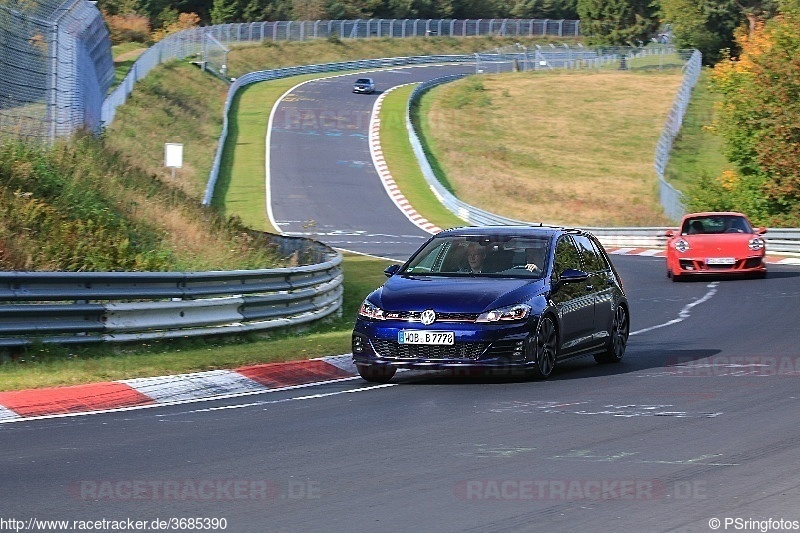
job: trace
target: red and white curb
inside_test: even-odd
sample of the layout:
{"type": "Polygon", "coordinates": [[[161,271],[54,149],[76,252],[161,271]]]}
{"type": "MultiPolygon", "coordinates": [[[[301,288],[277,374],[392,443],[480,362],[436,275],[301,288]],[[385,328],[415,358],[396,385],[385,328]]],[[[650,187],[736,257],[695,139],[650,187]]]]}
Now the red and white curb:
{"type": "Polygon", "coordinates": [[[412,84],[405,84],[392,87],[381,94],[377,99],[373,107],[369,128],[369,146],[373,164],[388,195],[405,216],[413,223],[425,231],[432,234],[438,233],[442,229],[426,219],[414,209],[402,193],[393,178],[384,157],[380,139],[380,129],[381,125],[380,114],[384,98],[394,90],[412,84]]]}
{"type": "Polygon", "coordinates": [[[354,378],[357,374],[351,354],[307,360],[246,366],[232,370],[221,370],[145,378],[140,378],[73,386],[0,392],[0,423],[59,416],[70,416],[84,413],[123,410],[256,394],[272,390],[307,386],[318,383],[354,378]]]}

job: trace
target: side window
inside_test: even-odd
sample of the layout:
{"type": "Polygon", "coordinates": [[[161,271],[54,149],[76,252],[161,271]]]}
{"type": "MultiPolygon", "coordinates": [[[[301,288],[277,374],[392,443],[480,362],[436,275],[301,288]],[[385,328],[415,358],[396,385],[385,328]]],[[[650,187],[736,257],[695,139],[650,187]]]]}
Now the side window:
{"type": "Polygon", "coordinates": [[[601,254],[598,250],[595,244],[589,237],[582,235],[575,235],[574,238],[581,252],[584,262],[584,270],[589,273],[591,273],[606,270],[606,266],[601,254]]]}
{"type": "Polygon", "coordinates": [[[564,270],[570,268],[580,270],[581,268],[580,255],[578,250],[572,240],[569,236],[562,236],[559,240],[556,246],[555,259],[555,270],[554,275],[557,280],[564,270]]]}

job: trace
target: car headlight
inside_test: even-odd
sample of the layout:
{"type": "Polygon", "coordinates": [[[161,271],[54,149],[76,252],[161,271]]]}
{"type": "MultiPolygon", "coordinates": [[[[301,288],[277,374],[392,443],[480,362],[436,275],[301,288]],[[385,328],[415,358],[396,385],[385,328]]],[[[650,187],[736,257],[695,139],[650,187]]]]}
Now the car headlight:
{"type": "Polygon", "coordinates": [[[525,304],[516,304],[514,305],[500,308],[488,311],[483,313],[477,318],[476,322],[487,322],[510,321],[514,321],[527,319],[530,315],[531,307],[525,304]]]}
{"type": "Polygon", "coordinates": [[[386,320],[385,311],[367,300],[365,300],[362,304],[358,312],[358,316],[365,318],[377,320],[386,320]]]}
{"type": "Polygon", "coordinates": [[[748,243],[748,247],[752,250],[755,251],[761,250],[765,247],[765,243],[763,238],[758,237],[751,238],[748,243]]]}
{"type": "Polygon", "coordinates": [[[682,253],[685,252],[690,249],[690,246],[688,242],[682,239],[678,240],[674,244],[675,249],[682,253]]]}

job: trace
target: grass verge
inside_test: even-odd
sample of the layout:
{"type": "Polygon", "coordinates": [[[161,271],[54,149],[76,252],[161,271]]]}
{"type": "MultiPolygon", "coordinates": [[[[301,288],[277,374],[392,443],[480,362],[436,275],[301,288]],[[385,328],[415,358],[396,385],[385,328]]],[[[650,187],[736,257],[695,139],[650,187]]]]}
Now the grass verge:
{"type": "Polygon", "coordinates": [[[720,176],[724,170],[733,170],[733,165],[729,163],[724,155],[723,139],[713,132],[714,108],[720,97],[712,92],[708,85],[709,70],[704,69],[695,87],[679,134],[675,139],[665,174],[666,180],[678,190],[684,191],[703,176],[714,177],[720,176]]]}
{"type": "Polygon", "coordinates": [[[655,226],[668,224],[657,197],[657,180],[653,166],[653,154],[667,115],[681,81],[681,70],[670,69],[647,71],[555,71],[544,73],[517,73],[466,78],[437,88],[425,94],[421,103],[422,130],[432,154],[459,198],[467,203],[513,219],[583,226],[655,226]]]}
{"type": "Polygon", "coordinates": [[[406,110],[409,97],[416,84],[398,88],[387,95],[383,102],[380,115],[381,124],[380,137],[384,157],[395,182],[413,207],[429,221],[442,228],[446,228],[465,225],[466,223],[451,212],[434,196],[420,169],[409,140],[406,125],[406,110]]]}

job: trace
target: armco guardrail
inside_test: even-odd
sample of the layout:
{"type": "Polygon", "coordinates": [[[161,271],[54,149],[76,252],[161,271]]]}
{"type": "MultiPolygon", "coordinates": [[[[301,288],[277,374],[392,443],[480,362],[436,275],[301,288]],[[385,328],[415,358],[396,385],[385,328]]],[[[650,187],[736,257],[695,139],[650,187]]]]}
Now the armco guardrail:
{"type": "Polygon", "coordinates": [[[96,342],[121,342],[251,332],[301,324],[322,318],[339,310],[342,302],[342,254],[316,242],[315,264],[287,268],[209,272],[0,272],[0,347],[19,347],[37,343],[80,344],[96,342]]]}

